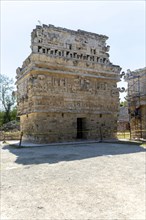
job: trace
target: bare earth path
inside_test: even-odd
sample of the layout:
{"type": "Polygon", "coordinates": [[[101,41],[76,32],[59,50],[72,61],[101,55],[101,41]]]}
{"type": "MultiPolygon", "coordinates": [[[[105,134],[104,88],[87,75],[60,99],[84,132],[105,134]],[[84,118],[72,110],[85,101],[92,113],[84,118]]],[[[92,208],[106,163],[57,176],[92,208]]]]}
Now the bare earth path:
{"type": "Polygon", "coordinates": [[[121,220],[145,220],[145,149],[138,145],[130,144],[104,143],[86,143],[82,144],[78,144],[55,146],[49,146],[25,148],[16,148],[9,146],[2,146],[1,155],[1,219],[29,220],[66,220],[112,220],[116,219],[121,220]]]}

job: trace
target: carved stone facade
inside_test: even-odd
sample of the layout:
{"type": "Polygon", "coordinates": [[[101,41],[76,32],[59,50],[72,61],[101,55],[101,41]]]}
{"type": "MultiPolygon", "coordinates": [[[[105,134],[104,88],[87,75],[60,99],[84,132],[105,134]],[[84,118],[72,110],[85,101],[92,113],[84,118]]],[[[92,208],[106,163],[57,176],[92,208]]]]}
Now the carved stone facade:
{"type": "Polygon", "coordinates": [[[117,117],[119,102],[119,92],[116,84],[119,79],[121,68],[109,62],[109,46],[105,45],[108,37],[80,30],[76,31],[58,27],[44,25],[42,26],[36,26],[31,35],[31,46],[32,52],[28,58],[23,63],[22,68],[17,69],[18,110],[19,112],[22,130],[26,139],[36,142],[50,142],[76,140],[78,138],[92,139],[109,138],[114,138],[117,128],[117,117]]]}
{"type": "Polygon", "coordinates": [[[129,114],[130,118],[131,138],[134,139],[138,139],[143,138],[141,139],[146,139],[146,66],[145,68],[139,69],[131,72],[131,71],[128,72],[125,79],[128,83],[128,93],[127,98],[128,102],[129,114]]]}

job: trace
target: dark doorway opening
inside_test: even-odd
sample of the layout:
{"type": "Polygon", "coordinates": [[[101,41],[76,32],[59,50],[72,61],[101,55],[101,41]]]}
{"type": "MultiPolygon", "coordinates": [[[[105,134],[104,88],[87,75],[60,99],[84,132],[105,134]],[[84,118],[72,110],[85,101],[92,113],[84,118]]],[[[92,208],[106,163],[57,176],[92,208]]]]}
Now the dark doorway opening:
{"type": "Polygon", "coordinates": [[[85,136],[84,131],[85,133],[85,118],[77,118],[77,138],[80,139],[84,138],[85,136]]]}

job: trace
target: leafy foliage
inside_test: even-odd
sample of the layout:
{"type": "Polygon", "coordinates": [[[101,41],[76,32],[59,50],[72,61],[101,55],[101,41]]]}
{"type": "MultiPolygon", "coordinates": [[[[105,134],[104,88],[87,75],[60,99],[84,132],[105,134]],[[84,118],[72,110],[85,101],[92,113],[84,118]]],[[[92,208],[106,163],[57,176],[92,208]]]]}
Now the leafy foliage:
{"type": "Polygon", "coordinates": [[[123,107],[127,107],[128,105],[127,101],[121,101],[120,104],[121,108],[123,105],[123,107]]]}
{"type": "Polygon", "coordinates": [[[4,125],[3,124],[4,118],[4,113],[5,115],[4,111],[0,111],[0,126],[4,125]]]}
{"type": "Polygon", "coordinates": [[[4,75],[0,74],[0,92],[1,112],[0,116],[3,117],[3,120],[1,120],[1,123],[6,123],[10,121],[11,121],[11,112],[12,106],[14,106],[16,99],[14,89],[14,85],[13,80],[8,77],[4,75]]]}

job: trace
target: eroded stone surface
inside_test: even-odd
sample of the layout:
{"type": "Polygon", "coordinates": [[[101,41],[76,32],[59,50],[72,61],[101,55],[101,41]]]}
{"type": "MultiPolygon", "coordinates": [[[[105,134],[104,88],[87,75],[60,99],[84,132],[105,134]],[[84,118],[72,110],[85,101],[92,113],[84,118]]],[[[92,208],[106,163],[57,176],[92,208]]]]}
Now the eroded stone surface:
{"type": "Polygon", "coordinates": [[[21,129],[27,139],[40,142],[47,142],[69,140],[73,140],[77,138],[97,139],[102,138],[114,138],[117,125],[117,116],[119,100],[119,94],[116,83],[119,79],[120,67],[112,64],[109,60],[109,46],[106,45],[107,36],[101,35],[80,30],[76,31],[55,27],[52,25],[44,25],[42,26],[36,26],[31,35],[31,46],[32,52],[28,58],[23,63],[22,68],[17,69],[18,108],[21,121],[21,129]]]}
{"type": "Polygon", "coordinates": [[[125,78],[128,83],[128,97],[127,95],[129,110],[130,121],[131,133],[131,137],[135,139],[136,138],[141,138],[146,139],[146,67],[144,68],[133,71],[129,71],[131,72],[127,73],[126,78],[125,78]]]}

